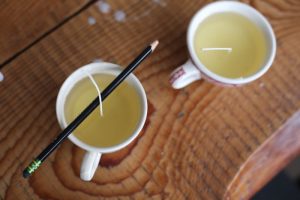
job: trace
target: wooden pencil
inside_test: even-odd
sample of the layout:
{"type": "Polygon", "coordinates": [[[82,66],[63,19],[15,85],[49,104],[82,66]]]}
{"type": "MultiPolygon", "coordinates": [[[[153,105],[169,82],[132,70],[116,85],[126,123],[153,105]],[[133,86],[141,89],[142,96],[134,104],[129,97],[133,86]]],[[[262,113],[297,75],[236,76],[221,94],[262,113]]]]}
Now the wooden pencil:
{"type": "MultiPolygon", "coordinates": [[[[28,167],[24,169],[23,173],[23,177],[26,178],[30,176],[41,164],[70,134],[80,125],[99,104],[99,98],[97,96],[70,124],[53,140],[53,142],[48,145],[31,163],[28,167]]],[[[143,50],[125,69],[106,87],[101,94],[102,101],[104,101],[109,94],[135,69],[136,69],[143,60],[152,53],[157,46],[159,42],[156,40],[143,50]]]]}

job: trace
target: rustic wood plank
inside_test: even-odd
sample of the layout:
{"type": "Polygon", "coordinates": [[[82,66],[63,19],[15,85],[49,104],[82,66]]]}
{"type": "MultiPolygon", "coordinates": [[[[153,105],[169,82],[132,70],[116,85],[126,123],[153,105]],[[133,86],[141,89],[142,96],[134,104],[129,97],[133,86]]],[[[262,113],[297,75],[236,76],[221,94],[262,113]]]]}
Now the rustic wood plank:
{"type": "Polygon", "coordinates": [[[0,25],[1,23],[0,31],[0,63],[3,63],[10,58],[29,45],[40,37],[45,33],[66,19],[75,12],[84,6],[88,2],[85,0],[74,0],[70,1],[52,0],[42,1],[20,0],[5,0],[0,2],[0,25]]]}
{"type": "Polygon", "coordinates": [[[224,196],[224,199],[248,199],[252,197],[252,195],[265,185],[271,179],[290,162],[297,157],[300,153],[300,111],[298,111],[279,129],[258,148],[247,160],[241,167],[231,183],[230,183],[224,196]],[[255,177],[252,176],[255,174],[255,177]]]}
{"type": "Polygon", "coordinates": [[[249,156],[283,124],[300,106],[300,93],[298,87],[300,83],[300,67],[299,44],[300,29],[298,25],[300,17],[300,2],[296,0],[285,1],[269,0],[263,2],[258,0],[247,1],[265,14],[270,20],[275,29],[278,41],[278,50],[276,60],[270,71],[258,81],[240,88],[222,88],[201,80],[181,90],[173,90],[168,82],[170,72],[187,59],[185,39],[186,28],[193,13],[208,1],[186,1],[146,1],[142,3],[134,0],[125,1],[107,1],[112,8],[108,14],[100,13],[96,5],[91,7],[45,38],[2,69],[5,79],[0,84],[0,197],[6,199],[141,199],[149,198],[160,199],[221,199],[224,195],[227,187],[249,156]],[[136,74],[142,82],[146,90],[150,106],[147,124],[137,141],[128,148],[116,153],[104,156],[92,182],[83,182],[78,178],[83,151],[66,141],[43,165],[28,181],[21,178],[21,170],[60,132],[55,116],[55,101],[58,90],[64,79],[75,69],[95,59],[100,59],[125,65],[147,44],[157,38],[162,42],[156,52],[137,70],[136,74]],[[123,11],[127,14],[124,21],[116,21],[114,15],[116,11],[123,11]],[[93,27],[86,22],[91,15],[97,20],[93,27]]]}

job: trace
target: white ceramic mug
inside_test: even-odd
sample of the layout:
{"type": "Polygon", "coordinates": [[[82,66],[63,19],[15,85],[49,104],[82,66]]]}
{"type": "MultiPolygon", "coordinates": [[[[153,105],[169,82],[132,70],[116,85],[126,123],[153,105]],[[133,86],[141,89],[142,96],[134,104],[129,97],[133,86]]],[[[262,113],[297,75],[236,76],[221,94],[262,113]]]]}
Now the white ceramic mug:
{"type": "Polygon", "coordinates": [[[187,32],[187,44],[190,56],[187,62],[173,71],[170,77],[170,81],[173,88],[178,89],[182,88],[193,82],[202,78],[217,84],[228,86],[235,86],[248,83],[262,76],[270,67],[275,57],[276,51],[276,42],[275,35],[271,26],[265,17],[255,9],[248,5],[243,3],[232,1],[218,1],[207,5],[201,9],[195,14],[190,23],[187,32]],[[246,17],[258,26],[263,32],[267,41],[267,47],[268,51],[264,63],[259,70],[255,73],[247,77],[241,78],[227,78],[216,74],[211,71],[204,66],[201,62],[197,56],[194,47],[194,40],[196,31],[201,22],[211,15],[224,12],[233,12],[241,15],[246,17]]]}
{"type": "MultiPolygon", "coordinates": [[[[136,90],[137,94],[139,95],[142,109],[139,121],[135,130],[126,140],[119,144],[114,146],[102,148],[89,145],[80,140],[75,136],[71,133],[68,137],[73,143],[86,151],[82,162],[80,174],[81,179],[87,181],[91,180],[99,164],[101,154],[114,152],[123,148],[129,144],[137,137],[143,126],[145,122],[147,113],[147,101],[145,92],[139,80],[132,74],[131,74],[124,80],[129,84],[133,86],[136,90]]],[[[86,71],[91,75],[96,74],[109,74],[117,76],[123,69],[117,65],[109,63],[101,62],[103,63],[94,63],[86,65],[78,69],[71,74],[64,82],[60,89],[57,97],[56,106],[56,111],[57,117],[59,124],[62,129],[66,128],[67,124],[65,116],[64,109],[65,103],[68,95],[77,82],[88,76],[84,73],[82,73],[82,69],[86,71]]]]}

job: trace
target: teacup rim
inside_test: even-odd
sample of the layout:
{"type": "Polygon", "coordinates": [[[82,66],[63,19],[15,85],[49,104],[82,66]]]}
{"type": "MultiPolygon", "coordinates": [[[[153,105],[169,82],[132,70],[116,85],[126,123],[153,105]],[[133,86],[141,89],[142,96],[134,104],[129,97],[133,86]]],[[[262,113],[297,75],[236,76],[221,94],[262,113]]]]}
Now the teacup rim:
{"type": "MultiPolygon", "coordinates": [[[[213,2],[206,5],[196,12],[192,18],[189,24],[187,32],[187,44],[188,50],[190,54],[190,57],[195,64],[195,67],[201,71],[204,75],[209,77],[214,80],[221,83],[236,85],[248,83],[253,81],[257,79],[267,72],[271,66],[275,58],[276,52],[276,45],[277,47],[275,35],[271,25],[265,17],[258,11],[252,7],[244,3],[232,1],[219,1],[217,2],[213,2]],[[193,45],[194,35],[194,31],[191,30],[194,28],[195,24],[199,24],[204,20],[197,20],[202,14],[205,10],[210,9],[214,9],[215,5],[222,6],[227,6],[233,9],[229,12],[233,12],[237,11],[237,7],[241,8],[246,9],[251,12],[259,18],[260,22],[266,29],[264,30],[268,35],[268,42],[270,43],[271,47],[268,53],[267,61],[265,63],[263,67],[254,74],[247,77],[235,78],[229,78],[221,76],[211,71],[207,68],[205,66],[196,55],[193,45]]],[[[221,13],[225,11],[217,11],[217,10],[212,13],[221,13]]]]}
{"type": "MultiPolygon", "coordinates": [[[[104,62],[99,62],[95,63],[91,63],[83,66],[77,69],[70,74],[65,80],[61,86],[57,96],[56,103],[56,114],[59,125],[63,130],[67,125],[64,113],[64,104],[69,92],[74,86],[76,83],[86,77],[86,75],[82,73],[82,69],[86,70],[90,73],[94,75],[93,70],[97,70],[99,72],[111,72],[115,74],[115,75],[119,74],[122,70],[121,66],[112,63],[104,62]],[[74,82],[75,76],[78,76],[74,82]],[[74,85],[70,86],[71,82],[74,85]],[[66,89],[68,93],[66,95],[66,89]]],[[[138,135],[142,129],[145,123],[147,114],[147,100],[145,91],[142,85],[136,76],[132,72],[126,79],[129,83],[134,85],[141,99],[142,107],[142,111],[140,119],[136,128],[132,135],[124,141],[122,143],[108,147],[96,147],[85,143],[72,134],[69,135],[68,138],[73,143],[79,147],[88,151],[93,152],[106,153],[110,153],[118,150],[123,148],[132,142],[138,135]]]]}

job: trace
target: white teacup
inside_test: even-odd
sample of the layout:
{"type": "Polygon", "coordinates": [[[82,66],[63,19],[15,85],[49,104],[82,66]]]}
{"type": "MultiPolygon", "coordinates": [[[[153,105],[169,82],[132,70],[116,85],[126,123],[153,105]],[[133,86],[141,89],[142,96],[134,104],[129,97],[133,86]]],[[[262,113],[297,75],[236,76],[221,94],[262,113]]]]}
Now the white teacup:
{"type": "Polygon", "coordinates": [[[173,71],[171,75],[170,80],[173,88],[178,89],[182,88],[193,82],[202,78],[217,84],[231,86],[235,86],[248,83],[257,79],[263,75],[270,67],[275,57],[276,49],[276,41],[275,36],[273,30],[271,26],[267,20],[263,15],[253,8],[243,3],[232,1],[218,1],[207,5],[201,9],[195,14],[190,23],[187,32],[187,44],[190,56],[187,62],[173,71]],[[229,78],[218,75],[211,71],[207,68],[201,62],[197,56],[194,47],[194,40],[196,31],[201,22],[211,15],[223,12],[231,12],[239,14],[246,17],[259,27],[263,32],[267,41],[267,49],[268,51],[264,63],[257,72],[247,77],[241,78],[229,78]]]}
{"type": "MultiPolygon", "coordinates": [[[[100,158],[103,153],[109,153],[114,152],[123,148],[129,144],[137,137],[143,126],[145,122],[147,113],[147,101],[145,92],[139,80],[132,74],[131,74],[124,80],[129,84],[133,86],[136,90],[137,94],[139,95],[142,108],[140,118],[136,128],[134,132],[126,140],[121,143],[117,145],[103,148],[92,146],[85,143],[72,134],[68,136],[71,141],[78,146],[87,151],[84,156],[81,167],[80,176],[82,180],[89,181],[91,180],[99,164],[100,158]]],[[[57,97],[56,106],[56,111],[57,117],[59,124],[62,129],[66,128],[67,124],[65,116],[64,109],[65,103],[68,95],[77,82],[87,77],[85,73],[82,73],[82,69],[93,75],[94,74],[110,74],[116,76],[122,72],[122,68],[117,65],[109,63],[101,62],[103,63],[94,63],[86,65],[78,69],[71,74],[64,82],[60,89],[57,97]]]]}

